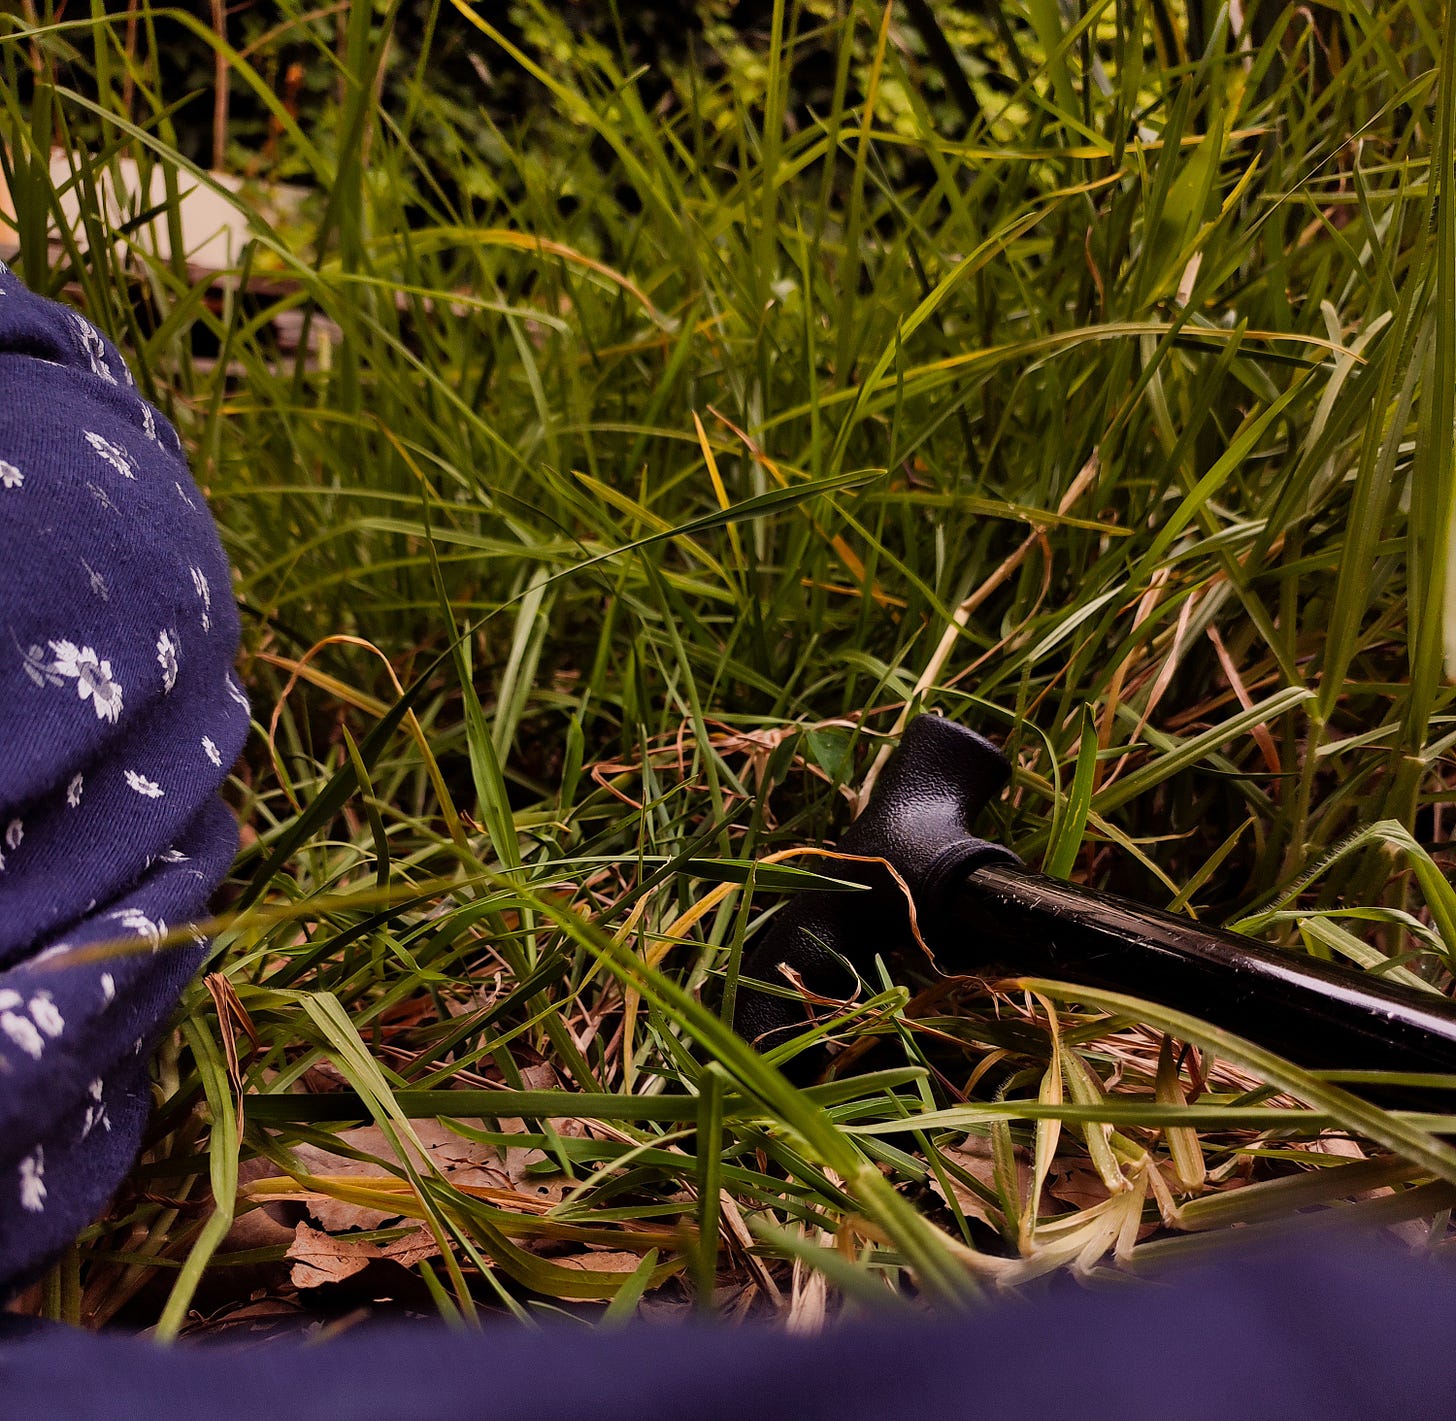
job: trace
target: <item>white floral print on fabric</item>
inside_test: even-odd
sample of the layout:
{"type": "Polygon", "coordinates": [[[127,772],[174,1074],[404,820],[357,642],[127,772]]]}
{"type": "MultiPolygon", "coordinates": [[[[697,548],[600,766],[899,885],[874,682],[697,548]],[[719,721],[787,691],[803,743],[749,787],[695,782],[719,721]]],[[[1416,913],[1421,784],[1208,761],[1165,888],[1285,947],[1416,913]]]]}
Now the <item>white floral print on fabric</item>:
{"type": "MultiPolygon", "coordinates": [[[[123,687],[113,678],[111,662],[100,658],[91,646],[79,646],[68,640],[49,642],[54,658],[44,669],[47,679],[57,676],[74,680],[80,700],[91,699],[97,718],[115,723],[121,713],[123,702],[123,687]]],[[[36,671],[27,653],[27,672],[35,681],[36,671]]]]}
{"type": "Polygon", "coordinates": [[[250,710],[250,705],[246,696],[234,680],[231,674],[227,673],[225,677],[225,688],[230,698],[245,711],[250,710]]]}
{"type": "Polygon", "coordinates": [[[177,433],[161,409],[128,390],[122,358],[109,338],[6,277],[0,279],[0,351],[13,418],[0,431],[0,522],[12,532],[9,564],[0,567],[0,854],[0,1146],[0,1297],[100,1213],[135,1158],[147,1105],[145,1054],[204,953],[168,925],[206,917],[208,896],[233,858],[237,832],[215,790],[249,726],[223,675],[235,653],[237,622],[227,567],[201,493],[189,478],[177,433]],[[116,965],[96,959],[91,949],[121,942],[129,951],[116,965]]]}
{"type": "Polygon", "coordinates": [[[158,635],[156,646],[157,659],[162,668],[164,694],[170,693],[176,683],[178,672],[178,646],[172,631],[164,628],[158,635]]]}
{"type": "Polygon", "coordinates": [[[147,798],[158,799],[164,797],[165,791],[157,782],[134,770],[128,769],[123,772],[126,782],[133,791],[147,798]]]}
{"type": "Polygon", "coordinates": [[[25,674],[37,686],[43,688],[48,685],[58,687],[65,685],[64,677],[52,670],[43,648],[36,643],[27,648],[20,648],[25,674]]]}
{"type": "Polygon", "coordinates": [[[127,479],[134,481],[136,477],[135,467],[130,455],[125,448],[98,433],[88,430],[82,432],[90,447],[117,472],[127,479]]]}
{"type": "Polygon", "coordinates": [[[195,591],[203,606],[203,611],[201,615],[201,624],[204,631],[208,631],[211,625],[210,618],[211,604],[210,585],[206,576],[197,566],[191,566],[190,571],[195,591]]]}
{"type": "Polygon", "coordinates": [[[0,433],[0,522],[13,531],[11,568],[0,568],[0,827],[0,989],[0,1018],[0,1297],[95,1217],[134,1159],[147,1103],[144,1056],[202,954],[169,925],[205,915],[208,895],[231,861],[236,833],[215,791],[248,726],[222,678],[237,642],[229,575],[201,494],[188,478],[176,433],[162,411],[126,390],[122,359],[110,340],[6,278],[0,284],[0,346],[15,417],[0,433]],[[87,948],[122,941],[130,952],[116,967],[95,960],[87,948]],[[51,364],[31,356],[33,349],[58,355],[51,364]]]}
{"type": "Polygon", "coordinates": [[[160,948],[162,939],[168,931],[164,919],[159,918],[154,921],[139,909],[129,908],[116,911],[109,915],[123,927],[148,941],[154,951],[160,948]]]}
{"type": "Polygon", "coordinates": [[[80,1138],[85,1139],[98,1125],[108,1132],[112,1129],[103,1098],[104,1084],[101,1078],[94,1078],[87,1089],[93,1103],[87,1106],[80,1138]]]}
{"type": "Polygon", "coordinates": [[[0,1011],[0,1031],[17,1047],[37,1061],[41,1058],[44,1048],[44,1039],[32,1020],[16,1011],[0,1011]]]}
{"type": "Polygon", "coordinates": [[[92,567],[83,557],[80,561],[88,576],[91,591],[104,602],[109,600],[110,594],[109,587],[104,577],[92,567]]]}
{"type": "Polygon", "coordinates": [[[37,1146],[33,1152],[19,1162],[19,1190],[21,1206],[29,1212],[43,1212],[47,1191],[44,1181],[43,1147],[37,1146]]]}
{"type": "Polygon", "coordinates": [[[65,1024],[64,1019],[55,1005],[52,995],[47,991],[40,991],[31,997],[28,1007],[31,1018],[43,1033],[54,1040],[63,1033],[65,1024]]]}
{"type": "Polygon", "coordinates": [[[113,385],[117,383],[116,378],[105,358],[105,344],[100,334],[85,318],[74,312],[68,312],[69,319],[80,340],[82,350],[87,357],[93,374],[113,385]]]}

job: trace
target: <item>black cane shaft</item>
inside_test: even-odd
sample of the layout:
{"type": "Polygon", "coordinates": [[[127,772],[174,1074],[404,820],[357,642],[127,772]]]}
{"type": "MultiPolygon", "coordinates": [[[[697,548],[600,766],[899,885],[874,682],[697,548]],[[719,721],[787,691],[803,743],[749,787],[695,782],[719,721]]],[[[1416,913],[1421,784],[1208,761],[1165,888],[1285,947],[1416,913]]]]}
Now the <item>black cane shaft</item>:
{"type": "Polygon", "coordinates": [[[981,970],[992,962],[1012,973],[1044,976],[1141,997],[1190,1014],[1278,1052],[1307,1067],[1456,1073],[1456,1006],[1443,997],[1267,947],[1230,932],[1210,928],[1110,895],[1039,875],[1017,864],[990,862],[970,870],[949,893],[937,944],[947,968],[963,953],[966,966],[981,970]]]}
{"type": "MultiPolygon", "coordinates": [[[[806,1027],[807,1003],[755,989],[753,982],[779,984],[790,967],[811,993],[830,998],[854,990],[852,965],[863,978],[877,956],[911,940],[905,893],[913,895],[919,925],[943,968],[968,974],[1038,975],[1145,999],[1208,1022],[1310,1068],[1456,1075],[1456,1005],[1439,995],[1280,950],[1116,897],[1036,875],[1003,848],[972,836],[973,822],[1010,778],[1010,765],[991,741],[947,720],[926,714],[911,721],[898,748],[886,762],[866,808],[840,844],[857,858],[843,869],[867,890],[858,894],[796,894],[745,958],[735,1020],[742,1035],[766,1048],[790,1039],[806,1027]]],[[[1384,1082],[1349,1087],[1384,1103],[1441,1109],[1450,1096],[1384,1082]]]]}

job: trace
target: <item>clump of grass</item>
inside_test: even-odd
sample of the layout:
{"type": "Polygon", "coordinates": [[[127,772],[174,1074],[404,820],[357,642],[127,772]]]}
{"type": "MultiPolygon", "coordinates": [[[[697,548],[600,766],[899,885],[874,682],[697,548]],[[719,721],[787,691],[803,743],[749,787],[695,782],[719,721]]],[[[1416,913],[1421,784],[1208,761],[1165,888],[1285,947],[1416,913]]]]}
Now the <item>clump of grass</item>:
{"type": "Polygon", "coordinates": [[[887,738],[916,709],[934,706],[1004,739],[1017,771],[994,830],[1032,862],[1311,952],[1448,989],[1456,961],[1456,901],[1442,874],[1456,721],[1443,664],[1452,497],[1455,52],[1435,7],[1348,8],[1319,30],[1294,6],[1204,34],[1161,5],[1006,6],[975,52],[997,75],[949,70],[940,36],[975,23],[938,5],[778,5],[766,33],[648,77],[533,4],[510,35],[464,4],[439,7],[434,23],[537,98],[516,120],[432,105],[425,62],[403,107],[377,103],[390,21],[348,6],[330,43],[303,17],[280,33],[338,80],[330,125],[301,125],[263,82],[269,55],[220,49],[233,88],[270,107],[281,157],[315,188],[295,231],[255,217],[237,270],[200,279],[155,236],[185,189],[212,179],[181,157],[167,94],[123,21],[44,12],[3,31],[8,167],[27,281],[78,301],[130,351],[142,386],[180,423],[237,569],[258,733],[233,785],[246,836],[212,958],[158,1063],[159,1112],[135,1181],[35,1297],[54,1313],[181,1329],[195,1305],[227,1310],[262,1266],[276,1292],[288,1241],[249,1246],[231,1228],[266,1199],[373,1209],[358,1246],[419,1245],[411,1286],[450,1318],[595,1300],[612,1320],[649,1305],[792,1314],[954,1301],[1059,1267],[1151,1269],[1250,1228],[1367,1220],[1444,1250],[1456,1168],[1441,1116],[1394,1115],[1192,1019],[1048,982],[1012,999],[906,965],[828,1023],[847,1051],[838,1079],[798,1089],[724,1025],[743,947],[777,896],[814,879],[781,849],[831,837],[887,738]],[[98,192],[123,156],[161,174],[167,202],[104,231],[98,192]],[[66,224],[45,155],[72,144],[83,225],[66,224]],[[500,1173],[499,1185],[468,1184],[439,1152],[444,1139],[500,1173]],[[829,103],[798,102],[808,55],[832,58],[829,103]]]}

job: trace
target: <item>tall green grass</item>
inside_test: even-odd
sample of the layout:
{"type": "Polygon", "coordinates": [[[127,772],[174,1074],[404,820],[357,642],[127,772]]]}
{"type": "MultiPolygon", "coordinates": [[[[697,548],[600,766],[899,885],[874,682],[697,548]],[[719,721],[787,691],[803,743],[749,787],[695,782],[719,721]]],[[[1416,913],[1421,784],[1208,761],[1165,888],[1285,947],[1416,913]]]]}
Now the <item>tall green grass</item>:
{"type": "Polygon", "coordinates": [[[724,1026],[743,943],[815,862],[771,855],[834,835],[889,735],[917,708],[937,708],[1003,739],[1018,768],[992,828],[1034,863],[1313,953],[1446,989],[1456,967],[1456,898],[1440,872],[1452,801],[1447,553],[1452,511],[1455,52],[1439,5],[1254,10],[1246,24],[1154,3],[1010,4],[984,24],[944,6],[777,2],[762,36],[709,27],[690,62],[646,70],[533,3],[507,34],[484,6],[440,5],[434,25],[481,57],[480,108],[440,104],[425,61],[392,108],[378,102],[395,5],[296,16],[271,43],[304,45],[339,97],[322,121],[298,122],[268,85],[270,50],[219,50],[232,87],[272,112],[278,164],[313,187],[301,217],[278,231],[254,214],[246,257],[220,284],[159,255],[155,232],[207,173],[186,162],[138,22],[44,5],[0,24],[6,159],[26,280],[80,304],[131,354],[141,387],[178,421],[236,567],[257,733],[232,787],[247,832],[207,980],[194,986],[157,1068],[159,1113],[135,1180],[35,1298],[53,1313],[181,1330],[194,1306],[226,1310],[286,1246],[242,1247],[229,1227],[267,1194],[371,1198],[430,1232],[418,1286],[454,1320],[595,1297],[615,1321],[642,1301],[795,1316],[965,1297],[1058,1267],[1151,1269],[1240,1229],[1364,1220],[1443,1249],[1456,1169],[1439,1117],[1392,1115],[1194,1020],[1049,984],[1011,998],[904,963],[834,1021],[847,1061],[834,1082],[800,1090],[724,1026]],[[444,1118],[481,1150],[529,1147],[558,1200],[544,1213],[452,1183],[417,1132],[444,1118]],[[123,155],[164,175],[167,203],[103,231],[97,190],[123,155]],[[374,1182],[319,1179],[295,1151],[373,1121],[374,1182]],[[45,165],[53,143],[68,149],[85,221],[71,231],[45,165]],[[804,100],[808,58],[829,57],[830,103],[804,100]],[[531,101],[509,116],[489,101],[498,75],[531,101]],[[278,347],[279,319],[303,323],[299,350],[278,347]],[[632,1255],[583,1272],[584,1251],[632,1255]]]}

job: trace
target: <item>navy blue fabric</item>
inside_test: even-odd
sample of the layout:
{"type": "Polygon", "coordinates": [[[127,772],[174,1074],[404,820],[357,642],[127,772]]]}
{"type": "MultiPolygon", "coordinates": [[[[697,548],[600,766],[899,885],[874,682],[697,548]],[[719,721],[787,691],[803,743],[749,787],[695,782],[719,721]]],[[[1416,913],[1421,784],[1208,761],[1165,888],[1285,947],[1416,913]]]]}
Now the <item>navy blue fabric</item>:
{"type": "Polygon", "coordinates": [[[618,1333],[556,1326],[534,1334],[506,1324],[469,1337],[430,1328],[346,1333],[323,1344],[185,1345],[166,1351],[139,1339],[55,1331],[0,1345],[0,1393],[7,1414],[30,1421],[156,1421],[157,1417],[197,1416],[212,1421],[598,1421],[949,1421],[953,1418],[1041,1421],[1054,1417],[1198,1421],[1202,1418],[1448,1418],[1456,1414],[1456,1282],[1446,1266],[1364,1249],[1207,1269],[1176,1280],[1084,1294],[1066,1286],[1034,1302],[1007,1298],[958,1320],[849,1324],[808,1339],[773,1331],[634,1326],[618,1333]]]}
{"type": "Polygon", "coordinates": [[[189,473],[176,431],[137,391],[121,356],[79,313],[32,294],[0,263],[0,1296],[72,1239],[102,1209],[135,1158],[148,1108],[147,1051],[204,951],[200,940],[165,946],[166,935],[202,916],[236,849],[236,826],[217,793],[248,732],[247,701],[231,672],[239,637],[229,571],[204,501],[189,473]]]}

